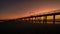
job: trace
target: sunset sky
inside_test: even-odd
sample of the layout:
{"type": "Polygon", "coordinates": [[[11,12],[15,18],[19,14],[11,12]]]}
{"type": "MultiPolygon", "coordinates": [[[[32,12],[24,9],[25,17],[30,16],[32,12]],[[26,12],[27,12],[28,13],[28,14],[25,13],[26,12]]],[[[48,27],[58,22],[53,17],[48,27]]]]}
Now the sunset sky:
{"type": "Polygon", "coordinates": [[[43,14],[47,12],[49,12],[55,10],[60,9],[60,0],[0,0],[0,20],[3,19],[12,19],[19,18],[32,15],[43,14]]]}

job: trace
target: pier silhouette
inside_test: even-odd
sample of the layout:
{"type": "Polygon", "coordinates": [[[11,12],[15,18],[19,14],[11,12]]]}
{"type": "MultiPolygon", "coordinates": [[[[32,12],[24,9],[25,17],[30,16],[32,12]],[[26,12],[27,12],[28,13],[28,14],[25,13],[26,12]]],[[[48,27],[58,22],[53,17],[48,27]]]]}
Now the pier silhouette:
{"type": "MultiPolygon", "coordinates": [[[[56,11],[49,13],[43,14],[41,15],[31,16],[20,18],[19,19],[26,22],[29,21],[31,21],[33,24],[34,19],[36,21],[34,22],[38,21],[40,24],[41,22],[42,21],[43,24],[46,24],[48,20],[48,18],[47,20],[48,16],[52,16],[54,18],[51,19],[53,22],[54,25],[56,21],[56,16],[59,15],[60,15],[60,10],[56,10],[56,11]],[[41,20],[41,16],[42,17],[44,17],[43,20],[41,20]],[[36,20],[36,19],[37,19],[37,20],[36,20]]],[[[60,19],[60,18],[59,17],[59,19],[60,19]]]]}

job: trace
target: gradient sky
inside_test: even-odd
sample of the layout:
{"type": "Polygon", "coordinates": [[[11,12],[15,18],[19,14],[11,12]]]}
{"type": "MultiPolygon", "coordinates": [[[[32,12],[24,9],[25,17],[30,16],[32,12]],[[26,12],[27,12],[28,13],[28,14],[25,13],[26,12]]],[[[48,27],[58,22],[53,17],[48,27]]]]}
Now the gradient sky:
{"type": "Polygon", "coordinates": [[[35,15],[39,14],[43,14],[47,12],[54,11],[52,10],[60,9],[60,0],[0,0],[0,19],[11,19],[23,17],[33,15],[37,14],[35,15]]]}

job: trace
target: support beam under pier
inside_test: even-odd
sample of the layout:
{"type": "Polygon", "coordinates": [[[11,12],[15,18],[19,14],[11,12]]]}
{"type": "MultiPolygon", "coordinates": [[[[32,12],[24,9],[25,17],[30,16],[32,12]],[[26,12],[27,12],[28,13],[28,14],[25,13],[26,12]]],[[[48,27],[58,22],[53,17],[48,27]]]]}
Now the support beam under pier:
{"type": "Polygon", "coordinates": [[[55,24],[55,15],[53,15],[53,24],[55,24]]]}

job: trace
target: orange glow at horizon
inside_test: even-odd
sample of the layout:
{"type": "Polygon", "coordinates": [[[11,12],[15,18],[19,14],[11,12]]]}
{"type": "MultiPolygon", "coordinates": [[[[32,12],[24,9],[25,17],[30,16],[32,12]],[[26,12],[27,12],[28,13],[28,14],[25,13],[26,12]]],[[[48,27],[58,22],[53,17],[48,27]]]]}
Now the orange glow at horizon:
{"type": "MultiPolygon", "coordinates": [[[[51,10],[47,10],[45,11],[41,10],[42,12],[37,11],[39,12],[35,11],[35,13],[30,13],[32,14],[27,13],[27,15],[25,14],[21,14],[23,15],[18,14],[8,15],[1,15],[0,18],[1,20],[6,19],[14,19],[24,17],[31,15],[35,15],[40,14],[44,13],[43,14],[48,12],[51,10]]],[[[48,17],[48,19],[52,19],[52,17],[48,17]]],[[[57,16],[59,17],[55,17],[58,18],[60,17],[60,16],[57,16]]],[[[55,9],[54,8],[54,10],[55,10],[55,9]]],[[[43,20],[43,17],[42,18],[43,20]]]]}

